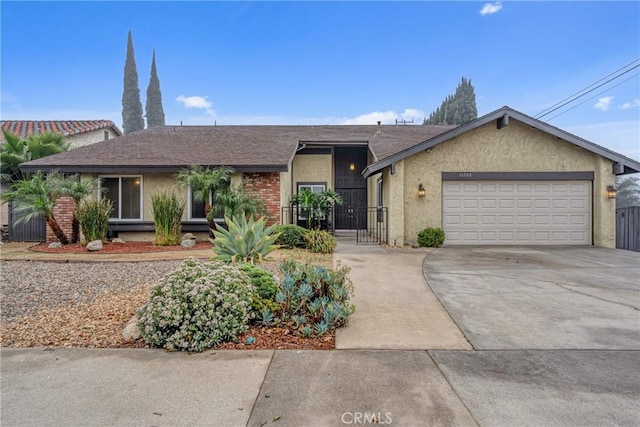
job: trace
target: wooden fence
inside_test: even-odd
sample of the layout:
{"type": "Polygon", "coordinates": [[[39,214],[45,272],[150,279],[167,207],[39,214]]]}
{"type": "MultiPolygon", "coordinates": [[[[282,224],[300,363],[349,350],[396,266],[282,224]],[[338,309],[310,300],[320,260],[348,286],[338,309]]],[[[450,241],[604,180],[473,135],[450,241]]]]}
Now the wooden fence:
{"type": "Polygon", "coordinates": [[[640,206],[633,206],[629,207],[621,208],[616,209],[616,248],[640,252],[640,206]]]}

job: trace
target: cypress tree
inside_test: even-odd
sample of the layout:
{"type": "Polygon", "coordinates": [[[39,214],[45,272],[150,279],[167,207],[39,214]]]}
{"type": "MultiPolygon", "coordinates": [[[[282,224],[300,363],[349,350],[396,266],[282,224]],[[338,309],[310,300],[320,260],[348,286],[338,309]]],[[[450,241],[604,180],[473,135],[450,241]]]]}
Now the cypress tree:
{"type": "Polygon", "coordinates": [[[470,80],[462,77],[462,81],[457,87],[454,94],[447,96],[443,101],[439,107],[430,114],[428,119],[424,119],[423,124],[428,125],[437,125],[441,124],[454,125],[461,125],[477,118],[477,112],[475,92],[470,80]]]}
{"type": "Polygon", "coordinates": [[[126,134],[144,129],[144,121],[141,101],[140,100],[140,92],[138,84],[138,75],[135,60],[131,31],[129,31],[128,36],[127,53],[124,71],[124,89],[122,99],[123,132],[126,134]]]}
{"type": "Polygon", "coordinates": [[[155,49],[152,56],[151,74],[149,84],[147,89],[146,108],[146,115],[147,127],[150,128],[156,126],[165,126],[165,117],[162,104],[162,99],[159,79],[157,74],[155,56],[155,49]]]}

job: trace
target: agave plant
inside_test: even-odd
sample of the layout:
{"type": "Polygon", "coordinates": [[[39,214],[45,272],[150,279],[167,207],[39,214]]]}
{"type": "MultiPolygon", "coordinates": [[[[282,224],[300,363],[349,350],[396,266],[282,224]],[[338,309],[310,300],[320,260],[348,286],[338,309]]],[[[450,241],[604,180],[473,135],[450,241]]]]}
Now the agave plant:
{"type": "Polygon", "coordinates": [[[225,223],[227,224],[228,230],[217,224],[216,225],[216,230],[212,230],[215,239],[210,239],[214,246],[213,250],[216,254],[214,259],[232,263],[241,262],[245,262],[249,263],[260,262],[270,253],[280,247],[274,243],[281,233],[274,233],[275,225],[265,227],[266,221],[265,217],[255,220],[252,216],[248,219],[244,216],[234,219],[225,216],[225,223]]]}

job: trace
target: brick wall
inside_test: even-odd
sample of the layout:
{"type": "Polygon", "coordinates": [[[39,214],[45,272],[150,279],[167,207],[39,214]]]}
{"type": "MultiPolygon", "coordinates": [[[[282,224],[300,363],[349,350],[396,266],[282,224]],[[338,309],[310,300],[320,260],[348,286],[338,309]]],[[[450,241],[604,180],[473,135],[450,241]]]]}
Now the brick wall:
{"type": "Polygon", "coordinates": [[[280,205],[280,174],[276,172],[272,173],[243,173],[243,187],[249,192],[253,192],[263,199],[267,209],[269,216],[268,224],[280,223],[280,216],[281,212],[280,205]]]}
{"type": "MultiPolygon", "coordinates": [[[[62,197],[58,199],[53,211],[54,216],[63,231],[69,240],[71,240],[72,232],[72,228],[73,214],[75,206],[73,199],[70,197],[62,197]]],[[[59,241],[49,226],[47,224],[46,229],[46,238],[47,242],[59,241]]]]}

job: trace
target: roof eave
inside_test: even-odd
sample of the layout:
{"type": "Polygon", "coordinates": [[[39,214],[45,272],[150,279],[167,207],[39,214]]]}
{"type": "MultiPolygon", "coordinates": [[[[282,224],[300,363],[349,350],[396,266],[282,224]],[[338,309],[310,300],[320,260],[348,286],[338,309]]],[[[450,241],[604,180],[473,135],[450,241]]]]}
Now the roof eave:
{"type": "Polygon", "coordinates": [[[614,173],[618,175],[640,172],[640,162],[636,161],[572,134],[531,117],[505,106],[495,111],[473,121],[453,129],[372,164],[363,169],[362,176],[366,178],[401,160],[421,152],[476,128],[483,126],[497,119],[496,125],[499,129],[508,126],[509,117],[568,142],[608,159],[614,162],[614,173]],[[617,169],[615,163],[620,165],[617,169]]]}
{"type": "MultiPolygon", "coordinates": [[[[134,174],[157,173],[175,173],[190,166],[190,165],[155,166],[143,165],[67,165],[34,165],[24,164],[19,167],[22,172],[33,173],[40,171],[45,172],[57,171],[63,173],[87,173],[110,174],[134,174]]],[[[234,171],[246,173],[256,173],[285,172],[289,170],[287,165],[275,164],[277,165],[227,165],[234,169],[234,171]]],[[[201,165],[207,167],[217,167],[221,165],[201,165]]]]}

